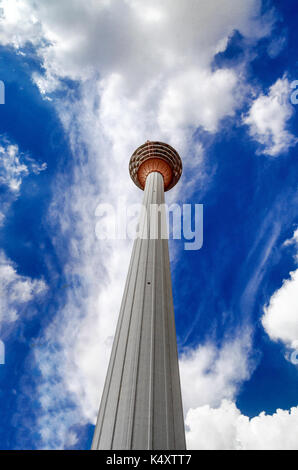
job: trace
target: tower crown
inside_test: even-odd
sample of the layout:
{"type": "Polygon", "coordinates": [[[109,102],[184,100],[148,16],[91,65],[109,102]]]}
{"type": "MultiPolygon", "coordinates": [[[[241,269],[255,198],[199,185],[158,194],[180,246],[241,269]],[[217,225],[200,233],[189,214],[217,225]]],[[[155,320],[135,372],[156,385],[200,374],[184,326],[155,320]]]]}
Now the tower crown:
{"type": "Polygon", "coordinates": [[[141,189],[144,189],[147,176],[152,172],[158,172],[162,174],[164,181],[164,190],[166,191],[174,187],[177,183],[182,173],[182,162],[180,157],[176,150],[168,144],[156,141],[152,142],[149,141],[137,148],[130,158],[129,169],[130,175],[135,184],[141,189]]]}

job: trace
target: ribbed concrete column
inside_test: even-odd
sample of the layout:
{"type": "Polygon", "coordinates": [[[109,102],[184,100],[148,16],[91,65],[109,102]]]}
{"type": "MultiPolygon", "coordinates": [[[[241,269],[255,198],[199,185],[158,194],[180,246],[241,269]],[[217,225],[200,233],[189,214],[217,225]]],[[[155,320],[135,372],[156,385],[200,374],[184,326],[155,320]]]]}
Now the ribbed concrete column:
{"type": "MultiPolygon", "coordinates": [[[[177,352],[168,246],[168,239],[149,239],[150,229],[154,220],[149,218],[149,224],[144,217],[140,224],[140,233],[148,235],[135,240],[119,317],[105,384],[92,445],[92,449],[164,449],[181,450],[186,449],[177,352]]],[[[143,203],[150,215],[150,204],[164,204],[164,181],[161,173],[153,172],[147,176],[143,203]]]]}

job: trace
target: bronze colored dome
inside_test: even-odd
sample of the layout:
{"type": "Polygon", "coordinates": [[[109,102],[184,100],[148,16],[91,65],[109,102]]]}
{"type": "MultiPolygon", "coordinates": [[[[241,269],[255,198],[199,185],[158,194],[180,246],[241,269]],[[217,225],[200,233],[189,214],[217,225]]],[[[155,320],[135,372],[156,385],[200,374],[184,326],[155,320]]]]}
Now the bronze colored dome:
{"type": "Polygon", "coordinates": [[[144,189],[147,175],[155,171],[161,173],[164,179],[164,186],[165,192],[176,185],[182,173],[182,163],[179,155],[174,148],[167,144],[160,142],[153,142],[147,141],[147,142],[135,150],[130,160],[129,167],[130,176],[134,182],[140,189],[144,189]]]}

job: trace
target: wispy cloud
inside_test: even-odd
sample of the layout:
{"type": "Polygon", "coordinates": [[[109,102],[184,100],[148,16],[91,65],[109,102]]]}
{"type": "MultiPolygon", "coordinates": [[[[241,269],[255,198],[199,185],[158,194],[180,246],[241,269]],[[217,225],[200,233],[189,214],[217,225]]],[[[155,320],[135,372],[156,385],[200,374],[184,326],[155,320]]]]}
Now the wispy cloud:
{"type": "Polygon", "coordinates": [[[29,277],[18,274],[15,266],[5,255],[3,251],[0,251],[0,320],[1,336],[2,340],[7,335],[7,323],[11,323],[19,319],[30,301],[37,298],[46,292],[47,288],[44,280],[36,280],[29,277]]]}
{"type": "Polygon", "coordinates": [[[0,185],[7,186],[9,190],[13,193],[17,193],[19,191],[22,180],[29,172],[28,168],[21,160],[18,147],[17,145],[6,144],[0,146],[0,185]]]}
{"type": "Polygon", "coordinates": [[[10,206],[19,196],[22,183],[24,178],[33,173],[37,175],[42,171],[46,170],[47,166],[46,163],[38,163],[28,155],[26,155],[20,151],[18,145],[12,142],[6,137],[2,135],[0,138],[0,187],[2,192],[0,206],[0,226],[4,224],[5,215],[10,206]]]}

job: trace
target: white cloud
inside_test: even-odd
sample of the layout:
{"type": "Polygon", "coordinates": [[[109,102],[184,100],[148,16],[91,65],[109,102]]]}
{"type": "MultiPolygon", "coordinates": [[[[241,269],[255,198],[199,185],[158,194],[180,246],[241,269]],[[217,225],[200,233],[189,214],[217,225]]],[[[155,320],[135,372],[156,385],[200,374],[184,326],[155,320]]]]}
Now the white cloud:
{"type": "Polygon", "coordinates": [[[288,79],[284,77],[271,86],[267,95],[262,95],[255,99],[247,115],[242,121],[249,126],[249,133],[261,146],[262,153],[274,156],[287,152],[291,146],[296,145],[297,140],[287,129],[288,120],[292,117],[294,111],[290,101],[290,85],[288,79]]]}
{"type": "MultiPolygon", "coordinates": [[[[74,102],[67,89],[63,99],[55,103],[73,152],[73,180],[71,186],[63,173],[55,182],[55,195],[49,216],[49,226],[55,227],[53,241],[58,257],[65,262],[65,276],[70,286],[53,322],[44,333],[46,344],[36,349],[36,360],[42,373],[37,395],[41,408],[37,425],[44,447],[61,448],[71,445],[67,437],[72,426],[95,421],[129,261],[131,245],[125,242],[101,243],[95,237],[95,208],[99,202],[115,203],[120,196],[127,202],[139,201],[142,193],[133,186],[128,175],[128,159],[135,148],[148,139],[166,140],[181,152],[184,166],[195,167],[191,138],[193,130],[199,126],[212,133],[216,132],[223,118],[233,115],[239,104],[238,91],[245,78],[233,69],[214,70],[212,64],[215,53],[226,48],[228,39],[237,28],[248,41],[253,42],[270,32],[271,20],[260,18],[261,1],[211,0],[184,2],[177,0],[150,0],[145,3],[133,0],[110,1],[54,0],[50,2],[20,1],[9,0],[3,3],[4,13],[9,9],[8,23],[3,22],[2,43],[21,47],[30,39],[36,46],[44,66],[44,74],[33,77],[44,96],[59,85],[62,76],[80,80],[80,99],[74,102]],[[66,413],[63,404],[71,399],[73,403],[72,411],[66,413]],[[69,252],[65,253],[62,237],[67,241],[69,252]]],[[[219,391],[212,396],[216,403],[223,397],[232,398],[242,380],[248,378],[247,345],[231,341],[219,352],[211,343],[182,359],[183,382],[188,383],[190,370],[198,371],[196,392],[202,383],[211,389],[217,386],[219,391]],[[201,364],[205,356],[211,372],[203,370],[201,364]],[[239,361],[229,355],[239,353],[239,361]]],[[[198,406],[194,397],[188,396],[186,406],[198,406]]],[[[180,190],[178,186],[168,196],[169,202],[180,190]]],[[[193,179],[199,182],[202,172],[196,171],[193,179]]],[[[200,156],[203,150],[198,146],[200,156]]]]}
{"type": "Polygon", "coordinates": [[[91,79],[97,73],[105,79],[117,75],[121,76],[123,83],[121,95],[135,96],[145,88],[154,87],[155,92],[151,99],[151,106],[156,111],[149,116],[150,120],[158,118],[162,129],[170,127],[172,131],[181,126],[202,126],[214,132],[223,117],[232,115],[239,104],[239,87],[242,80],[238,73],[228,70],[213,71],[211,65],[214,55],[219,51],[224,50],[231,35],[236,28],[250,41],[256,40],[270,33],[272,18],[259,16],[261,2],[257,0],[248,0],[244,3],[234,0],[226,0],[224,7],[221,0],[191,1],[191,5],[184,4],[179,0],[151,0],[144,5],[134,0],[120,0],[116,3],[108,1],[102,2],[91,1],[87,3],[80,0],[72,1],[68,0],[37,3],[32,0],[4,0],[3,5],[4,14],[2,43],[21,46],[31,39],[43,61],[45,71],[43,75],[34,74],[34,79],[43,94],[53,91],[59,84],[59,78],[66,77],[81,80],[91,79]],[[171,115],[172,110],[177,111],[171,115]]]}
{"type": "Polygon", "coordinates": [[[249,378],[254,367],[254,363],[250,360],[251,346],[250,333],[245,334],[240,334],[234,339],[224,342],[222,346],[218,348],[211,342],[184,353],[180,359],[180,369],[182,392],[184,408],[185,412],[198,406],[207,404],[213,406],[219,406],[223,399],[233,399],[236,395],[243,382],[249,378]]]}
{"type": "Polygon", "coordinates": [[[1,0],[1,13],[0,20],[1,24],[0,33],[0,42],[4,45],[12,45],[17,48],[19,48],[25,45],[28,40],[35,45],[39,44],[41,36],[40,25],[35,16],[29,1],[23,0],[14,1],[8,0],[1,0]]]}
{"type": "Polygon", "coordinates": [[[32,158],[20,152],[19,148],[17,144],[13,144],[6,138],[0,135],[0,185],[9,191],[11,198],[15,198],[18,196],[23,179],[31,173],[37,175],[42,171],[46,170],[48,164],[44,163],[38,163],[32,158]]]}
{"type": "Polygon", "coordinates": [[[144,5],[135,0],[121,0],[117,2],[92,0],[87,3],[77,0],[53,0],[49,3],[37,3],[33,0],[2,0],[4,18],[1,40],[3,44],[14,44],[22,45],[29,40],[41,47],[41,53],[45,59],[47,68],[59,76],[68,76],[74,78],[90,77],[93,69],[100,70],[102,75],[116,73],[138,79],[138,85],[170,67],[179,65],[208,63],[216,51],[222,50],[232,32],[237,29],[247,38],[254,40],[268,34],[271,27],[271,19],[258,17],[261,2],[257,0],[247,0],[244,5],[235,0],[226,0],[224,8],[221,0],[206,1],[192,1],[186,5],[177,0],[151,0],[144,5]],[[51,42],[50,47],[44,44],[44,38],[51,42]]]}
{"type": "Polygon", "coordinates": [[[237,75],[233,70],[223,69],[212,72],[208,70],[190,69],[172,78],[165,90],[161,103],[158,118],[160,126],[170,133],[174,132],[178,129],[184,129],[188,127],[195,129],[201,126],[206,130],[210,132],[215,132],[221,119],[227,116],[233,116],[235,110],[241,102],[240,95],[237,91],[237,84],[239,85],[237,75]],[[186,90],[192,90],[192,93],[187,93],[186,90]]]}
{"type": "Polygon", "coordinates": [[[5,255],[2,250],[0,253],[0,324],[14,322],[18,319],[20,314],[29,302],[46,291],[46,283],[42,280],[34,280],[27,276],[23,276],[18,274],[13,264],[5,255]]]}
{"type": "MultiPolygon", "coordinates": [[[[12,262],[8,259],[3,251],[0,251],[0,324],[2,328],[4,323],[11,323],[16,321],[27,305],[32,299],[46,291],[46,286],[43,280],[34,280],[27,276],[23,276],[18,274],[12,262]]],[[[46,169],[46,164],[39,164],[29,157],[22,154],[19,150],[18,145],[12,143],[6,138],[0,135],[0,185],[3,190],[0,206],[0,226],[4,226],[5,216],[10,206],[19,195],[22,182],[24,178],[32,172],[37,174],[46,169]]]]}
{"type": "Polygon", "coordinates": [[[284,246],[295,246],[297,247],[297,251],[294,257],[298,264],[298,227],[294,232],[294,233],[291,239],[289,239],[284,242],[284,246]]]}
{"type": "Polygon", "coordinates": [[[256,364],[251,358],[251,336],[249,332],[245,333],[236,334],[236,339],[226,340],[220,348],[216,348],[213,343],[203,345],[182,356],[180,360],[180,372],[185,415],[187,449],[204,450],[256,450],[298,449],[296,434],[298,422],[298,407],[290,410],[278,410],[272,415],[267,415],[263,412],[251,419],[241,413],[234,401],[243,382],[249,378],[256,364]]]}
{"type": "Polygon", "coordinates": [[[13,193],[17,193],[19,190],[23,179],[29,172],[27,167],[21,160],[18,147],[17,145],[5,144],[0,146],[0,184],[8,187],[13,193]]]}
{"type": "Polygon", "coordinates": [[[298,269],[295,271],[290,273],[290,278],[283,281],[281,288],[276,291],[271,298],[268,306],[264,308],[264,314],[262,318],[262,323],[268,335],[274,340],[280,340],[288,346],[294,346],[298,339],[298,323],[297,319],[298,307],[298,269]]]}
{"type": "Polygon", "coordinates": [[[263,411],[260,415],[250,419],[239,411],[234,403],[228,400],[224,400],[218,408],[212,408],[208,405],[189,410],[186,420],[186,423],[189,429],[186,434],[188,449],[211,450],[297,450],[298,407],[294,407],[290,410],[283,410],[279,409],[272,415],[266,415],[263,411]]]}
{"type": "Polygon", "coordinates": [[[42,171],[46,170],[48,164],[44,163],[40,164],[30,157],[20,152],[18,145],[11,143],[5,136],[0,136],[0,186],[3,191],[0,204],[0,226],[3,225],[7,211],[12,203],[19,197],[21,186],[24,178],[31,173],[37,175],[42,171]]]}
{"type": "MultiPolygon", "coordinates": [[[[298,323],[297,319],[298,305],[298,268],[294,271],[289,273],[289,278],[284,280],[281,287],[274,292],[270,299],[268,305],[264,307],[264,314],[262,318],[262,324],[269,337],[274,341],[279,341],[283,342],[287,349],[285,357],[294,364],[297,364],[298,338],[298,323]]],[[[298,263],[298,229],[295,229],[292,237],[284,242],[282,246],[292,246],[296,249],[294,258],[298,263]]]]}
{"type": "MultiPolygon", "coordinates": [[[[34,280],[27,276],[23,276],[18,274],[15,267],[11,261],[6,256],[2,249],[0,252],[0,324],[2,337],[10,332],[7,323],[12,323],[16,321],[24,311],[30,301],[44,293],[46,290],[46,283],[42,280],[34,280]],[[5,330],[2,328],[5,323],[5,330]]],[[[22,182],[24,178],[32,172],[36,174],[46,169],[46,165],[37,163],[29,157],[22,154],[19,150],[18,145],[12,143],[6,138],[0,135],[0,185],[2,190],[2,196],[0,206],[0,227],[4,224],[6,214],[10,206],[19,195],[22,182]]]]}
{"type": "Polygon", "coordinates": [[[289,239],[284,242],[284,245],[287,246],[293,244],[298,244],[298,227],[294,232],[292,238],[289,239]]]}

